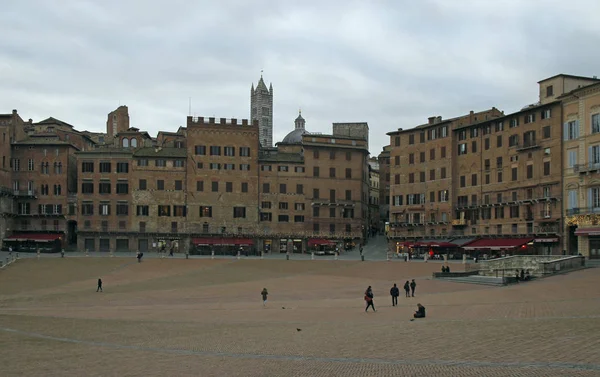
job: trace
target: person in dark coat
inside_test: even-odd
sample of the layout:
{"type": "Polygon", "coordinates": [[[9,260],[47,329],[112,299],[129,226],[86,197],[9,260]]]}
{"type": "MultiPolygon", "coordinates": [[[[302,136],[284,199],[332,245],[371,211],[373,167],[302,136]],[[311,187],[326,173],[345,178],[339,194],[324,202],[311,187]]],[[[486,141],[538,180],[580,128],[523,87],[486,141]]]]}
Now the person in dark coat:
{"type": "Polygon", "coordinates": [[[97,284],[97,293],[98,291],[103,292],[102,287],[102,282],[101,278],[99,278],[97,284]]]}
{"type": "Polygon", "coordinates": [[[390,294],[392,297],[392,305],[397,307],[398,303],[399,290],[396,284],[394,284],[394,285],[390,290],[390,294]]]}
{"type": "Polygon", "coordinates": [[[373,300],[374,296],[371,286],[369,286],[365,292],[365,296],[364,298],[366,302],[366,305],[365,312],[367,312],[369,307],[371,307],[375,313],[376,312],[376,308],[375,310],[373,300]]]}
{"type": "Polygon", "coordinates": [[[405,297],[410,297],[410,285],[409,281],[406,281],[404,285],[405,295],[405,297]]]}
{"type": "Polygon", "coordinates": [[[263,307],[266,306],[268,294],[268,292],[266,288],[262,288],[264,289],[261,292],[261,294],[263,302],[263,307]]]}
{"type": "Polygon", "coordinates": [[[426,316],[425,307],[423,306],[419,303],[420,304],[417,304],[418,309],[414,314],[414,318],[425,318],[426,316]]]}
{"type": "Polygon", "coordinates": [[[410,286],[412,293],[412,297],[414,297],[416,287],[416,283],[414,279],[413,278],[410,284],[410,286]]]}

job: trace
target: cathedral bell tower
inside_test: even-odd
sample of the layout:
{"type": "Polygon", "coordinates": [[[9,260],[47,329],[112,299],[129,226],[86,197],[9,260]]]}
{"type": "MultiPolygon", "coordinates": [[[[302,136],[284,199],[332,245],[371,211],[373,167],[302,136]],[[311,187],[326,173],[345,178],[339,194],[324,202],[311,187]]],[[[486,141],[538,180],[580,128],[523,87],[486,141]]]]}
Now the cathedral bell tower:
{"type": "Polygon", "coordinates": [[[251,112],[250,119],[253,121],[258,119],[259,125],[259,140],[262,147],[273,147],[273,88],[271,83],[268,90],[263,80],[262,72],[255,90],[253,83],[251,89],[251,112]]]}

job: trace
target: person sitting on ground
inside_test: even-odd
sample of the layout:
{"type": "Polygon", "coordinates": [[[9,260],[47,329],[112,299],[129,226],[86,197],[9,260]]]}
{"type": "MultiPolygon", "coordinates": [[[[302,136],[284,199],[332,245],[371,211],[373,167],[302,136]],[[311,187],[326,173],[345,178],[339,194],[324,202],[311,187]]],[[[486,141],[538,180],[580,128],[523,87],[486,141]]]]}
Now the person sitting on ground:
{"type": "Polygon", "coordinates": [[[525,274],[524,280],[527,281],[531,280],[531,278],[529,270],[527,270],[525,274]]]}
{"type": "Polygon", "coordinates": [[[426,316],[425,307],[418,303],[417,305],[418,309],[414,314],[414,318],[425,318],[426,316]]]}
{"type": "Polygon", "coordinates": [[[447,271],[446,272],[446,267],[442,265],[441,269],[442,271],[442,273],[446,273],[447,271]]]}
{"type": "Polygon", "coordinates": [[[446,273],[450,273],[450,267],[448,266],[446,266],[446,273]]]}

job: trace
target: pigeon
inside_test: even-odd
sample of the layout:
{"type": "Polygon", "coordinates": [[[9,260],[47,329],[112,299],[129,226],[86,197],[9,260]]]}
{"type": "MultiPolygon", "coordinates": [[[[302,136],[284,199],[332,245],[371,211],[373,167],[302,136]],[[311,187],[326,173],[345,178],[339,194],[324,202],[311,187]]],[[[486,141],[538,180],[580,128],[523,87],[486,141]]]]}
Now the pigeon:
{"type": "Polygon", "coordinates": [[[295,329],[299,332],[303,330],[299,328],[295,329]]]}
{"type": "Polygon", "coordinates": [[[285,307],[282,307],[282,309],[285,309],[285,307]]]}

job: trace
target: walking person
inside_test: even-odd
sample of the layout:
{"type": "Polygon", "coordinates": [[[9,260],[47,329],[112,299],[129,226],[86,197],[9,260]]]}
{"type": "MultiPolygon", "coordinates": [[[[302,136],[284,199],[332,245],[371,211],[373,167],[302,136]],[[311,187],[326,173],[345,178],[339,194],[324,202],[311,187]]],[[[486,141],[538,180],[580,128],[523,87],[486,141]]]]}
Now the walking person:
{"type": "Polygon", "coordinates": [[[97,282],[97,291],[95,292],[103,292],[102,285],[102,281],[100,277],[97,282]]]}
{"type": "Polygon", "coordinates": [[[414,279],[413,278],[410,284],[410,286],[412,293],[412,297],[414,297],[414,295],[416,287],[416,283],[414,279]]]}
{"type": "Polygon", "coordinates": [[[410,285],[409,281],[406,281],[404,285],[405,295],[405,297],[410,297],[410,285]]]}
{"type": "Polygon", "coordinates": [[[365,296],[364,298],[366,302],[366,305],[365,312],[367,312],[369,307],[371,307],[375,313],[376,311],[373,301],[374,296],[371,286],[369,286],[365,292],[365,296]]]}
{"type": "Polygon", "coordinates": [[[390,294],[392,297],[392,306],[397,306],[398,304],[399,289],[398,288],[396,284],[394,284],[394,285],[390,290],[390,294]]]}
{"type": "Polygon", "coordinates": [[[263,307],[265,307],[267,302],[268,292],[266,288],[262,288],[264,289],[261,292],[261,294],[263,302],[263,307]]]}

